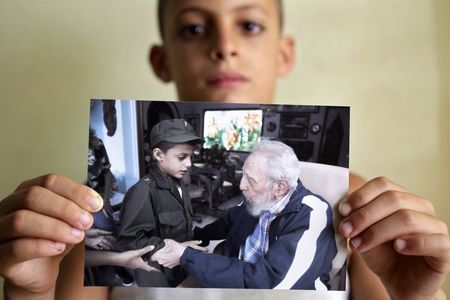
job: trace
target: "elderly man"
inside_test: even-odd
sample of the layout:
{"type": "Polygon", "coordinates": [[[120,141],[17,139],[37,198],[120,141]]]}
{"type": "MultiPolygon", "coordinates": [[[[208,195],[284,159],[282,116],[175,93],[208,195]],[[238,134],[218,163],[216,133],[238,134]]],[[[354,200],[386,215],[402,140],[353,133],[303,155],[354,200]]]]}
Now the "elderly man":
{"type": "Polygon", "coordinates": [[[299,171],[299,162],[294,152],[289,146],[277,141],[264,140],[258,143],[245,162],[240,187],[245,198],[244,204],[230,209],[224,217],[203,228],[195,228],[194,238],[206,242],[210,240],[225,239],[223,255],[204,253],[184,246],[172,240],[166,240],[166,246],[154,254],[152,259],[169,268],[180,265],[205,287],[232,288],[327,289],[332,260],[337,252],[334,236],[332,210],[328,203],[319,196],[313,194],[304,187],[298,177],[299,171]]]}

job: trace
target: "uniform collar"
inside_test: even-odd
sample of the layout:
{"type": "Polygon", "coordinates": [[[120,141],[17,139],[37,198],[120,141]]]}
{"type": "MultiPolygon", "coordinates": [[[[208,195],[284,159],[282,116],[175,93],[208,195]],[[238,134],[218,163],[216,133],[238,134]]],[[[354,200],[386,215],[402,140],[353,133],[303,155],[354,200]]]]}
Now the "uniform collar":
{"type": "Polygon", "coordinates": [[[170,190],[171,188],[171,183],[170,181],[172,180],[169,175],[166,174],[161,171],[158,166],[155,165],[154,167],[150,169],[149,174],[151,174],[154,179],[156,183],[159,188],[164,189],[170,190]]]}

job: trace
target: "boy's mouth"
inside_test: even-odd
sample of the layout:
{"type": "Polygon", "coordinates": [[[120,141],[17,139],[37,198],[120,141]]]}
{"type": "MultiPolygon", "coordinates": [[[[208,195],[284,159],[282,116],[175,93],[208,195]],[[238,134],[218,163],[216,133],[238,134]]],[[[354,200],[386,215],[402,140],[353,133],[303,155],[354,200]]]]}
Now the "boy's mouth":
{"type": "Polygon", "coordinates": [[[242,75],[234,73],[219,73],[208,77],[207,76],[206,83],[209,86],[220,88],[230,88],[237,87],[244,83],[249,81],[250,80],[246,77],[242,75]]]}

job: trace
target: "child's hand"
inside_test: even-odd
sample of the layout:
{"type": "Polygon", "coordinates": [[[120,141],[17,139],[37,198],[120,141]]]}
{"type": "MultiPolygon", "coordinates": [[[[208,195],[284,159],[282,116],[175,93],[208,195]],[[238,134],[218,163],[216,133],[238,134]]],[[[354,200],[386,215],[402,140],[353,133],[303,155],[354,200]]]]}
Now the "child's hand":
{"type": "Polygon", "coordinates": [[[112,232],[103,230],[96,228],[91,228],[85,232],[85,244],[86,246],[95,250],[101,250],[105,251],[114,250],[114,245],[116,241],[116,239],[112,234],[112,232]]]}
{"type": "Polygon", "coordinates": [[[123,252],[119,254],[121,262],[121,265],[131,269],[141,269],[149,272],[152,271],[161,272],[157,267],[153,266],[151,261],[147,262],[142,259],[142,256],[154,250],[155,247],[152,244],[141,249],[135,250],[131,250],[123,252]]]}
{"type": "Polygon", "coordinates": [[[93,219],[90,213],[100,210],[102,206],[102,200],[96,192],[63,176],[51,174],[35,178],[22,183],[14,192],[0,202],[0,270],[0,275],[5,278],[5,293],[11,297],[32,298],[53,293],[60,263],[65,254],[69,252],[73,245],[82,241],[84,237],[84,231],[92,226],[93,219]]]}
{"type": "Polygon", "coordinates": [[[341,221],[339,229],[341,233],[349,238],[352,250],[359,252],[367,265],[373,272],[379,276],[393,299],[424,299],[437,295],[444,280],[450,268],[450,241],[447,226],[444,222],[436,218],[433,206],[429,201],[411,194],[401,187],[385,178],[375,178],[351,194],[339,205],[339,212],[345,218],[341,221]]]}

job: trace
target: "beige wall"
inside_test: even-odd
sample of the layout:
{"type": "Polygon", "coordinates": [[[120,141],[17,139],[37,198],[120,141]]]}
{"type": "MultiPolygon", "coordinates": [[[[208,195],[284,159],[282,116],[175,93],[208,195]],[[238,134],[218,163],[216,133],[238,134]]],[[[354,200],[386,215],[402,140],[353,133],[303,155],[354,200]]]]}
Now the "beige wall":
{"type": "MultiPolygon", "coordinates": [[[[416,193],[432,200],[438,213],[448,224],[450,220],[450,205],[447,200],[450,193],[450,86],[450,2],[446,0],[392,0],[310,1],[285,0],[288,21],[286,31],[296,36],[298,61],[295,71],[280,83],[277,96],[277,102],[343,105],[351,105],[351,169],[368,178],[380,175],[387,175],[416,193]]],[[[158,39],[155,24],[154,1],[87,0],[73,1],[39,0],[0,0],[0,136],[1,140],[0,155],[0,199],[11,192],[21,180],[48,172],[60,172],[82,182],[86,172],[85,161],[87,145],[89,98],[101,98],[174,99],[175,95],[172,86],[163,86],[153,76],[146,62],[149,45],[158,39]]],[[[447,282],[446,291],[450,295],[450,286],[447,282]]]]}

